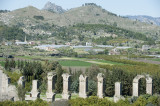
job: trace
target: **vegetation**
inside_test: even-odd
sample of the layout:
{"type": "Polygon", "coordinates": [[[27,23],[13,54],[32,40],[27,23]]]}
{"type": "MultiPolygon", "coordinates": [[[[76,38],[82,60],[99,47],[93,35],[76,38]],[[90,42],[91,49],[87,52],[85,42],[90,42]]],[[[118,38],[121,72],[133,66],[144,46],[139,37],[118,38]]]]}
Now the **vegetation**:
{"type": "Polygon", "coordinates": [[[0,102],[0,106],[49,106],[49,104],[47,102],[40,99],[35,100],[37,101],[27,101],[29,102],[23,101],[15,101],[17,102],[10,101],[6,101],[0,102]]]}
{"type": "Polygon", "coordinates": [[[91,66],[91,63],[86,62],[82,61],[72,60],[62,60],[64,61],[59,61],[59,63],[63,66],[91,66]]]}
{"type": "Polygon", "coordinates": [[[7,41],[15,40],[19,40],[24,41],[24,38],[26,35],[28,39],[29,38],[27,34],[24,33],[22,29],[19,29],[19,28],[15,26],[11,27],[9,27],[5,25],[1,26],[0,27],[0,42],[2,42],[4,40],[9,40],[7,41]]]}
{"type": "Polygon", "coordinates": [[[100,99],[97,97],[95,97],[93,96],[85,99],[81,98],[71,99],[69,103],[70,103],[71,106],[83,106],[85,105],[90,106],[94,106],[92,105],[97,106],[156,106],[160,105],[160,97],[158,96],[143,95],[137,98],[134,98],[134,97],[127,100],[128,99],[117,101],[119,102],[115,103],[106,98],[100,99]]]}
{"type": "Polygon", "coordinates": [[[42,16],[34,16],[33,18],[37,19],[38,20],[44,20],[44,17],[42,16]]]}
{"type": "Polygon", "coordinates": [[[0,13],[4,13],[11,12],[9,10],[0,10],[0,13]]]}
{"type": "Polygon", "coordinates": [[[17,88],[18,94],[18,98],[19,96],[20,101],[25,100],[25,93],[26,93],[23,87],[21,86],[23,85],[18,85],[18,90],[17,88]]]}
{"type": "Polygon", "coordinates": [[[126,43],[130,40],[127,39],[136,39],[144,41],[146,41],[147,44],[154,44],[154,40],[152,38],[146,37],[147,36],[141,33],[131,31],[114,26],[101,24],[79,24],[68,27],[60,27],[57,32],[55,32],[51,35],[53,35],[60,39],[65,39],[65,41],[70,41],[74,39],[78,39],[76,38],[78,37],[79,42],[80,41],[87,42],[90,38],[91,35],[92,37],[92,41],[97,44],[107,44],[122,43],[126,43]],[[103,30],[104,32],[102,33],[114,34],[118,36],[117,41],[115,41],[115,38],[111,36],[112,37],[106,37],[98,35],[99,32],[103,30]],[[73,37],[73,35],[77,35],[78,36],[76,37],[73,37]],[[85,33],[89,36],[87,36],[82,33],[85,33]],[[107,42],[108,41],[110,42],[107,42]]]}

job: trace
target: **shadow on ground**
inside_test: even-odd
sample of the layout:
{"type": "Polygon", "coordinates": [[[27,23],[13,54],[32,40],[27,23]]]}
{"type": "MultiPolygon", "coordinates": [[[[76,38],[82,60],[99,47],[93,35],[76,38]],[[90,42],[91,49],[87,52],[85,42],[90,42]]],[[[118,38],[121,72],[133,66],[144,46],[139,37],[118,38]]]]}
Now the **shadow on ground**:
{"type": "Polygon", "coordinates": [[[57,100],[59,101],[54,101],[53,104],[52,102],[50,106],[69,106],[69,104],[68,100],[57,100]]]}

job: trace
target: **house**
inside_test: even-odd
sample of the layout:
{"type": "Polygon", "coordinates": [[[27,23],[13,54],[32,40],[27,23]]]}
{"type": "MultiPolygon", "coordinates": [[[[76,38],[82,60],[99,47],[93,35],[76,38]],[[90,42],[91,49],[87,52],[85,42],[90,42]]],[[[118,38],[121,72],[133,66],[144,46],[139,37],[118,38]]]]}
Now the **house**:
{"type": "Polygon", "coordinates": [[[142,51],[146,51],[150,50],[150,46],[148,45],[143,45],[142,47],[142,51]]]}
{"type": "Polygon", "coordinates": [[[109,55],[120,55],[120,51],[117,49],[115,48],[109,51],[109,55]]]}
{"type": "Polygon", "coordinates": [[[93,43],[86,42],[86,46],[91,46],[92,44],[93,43]]]}

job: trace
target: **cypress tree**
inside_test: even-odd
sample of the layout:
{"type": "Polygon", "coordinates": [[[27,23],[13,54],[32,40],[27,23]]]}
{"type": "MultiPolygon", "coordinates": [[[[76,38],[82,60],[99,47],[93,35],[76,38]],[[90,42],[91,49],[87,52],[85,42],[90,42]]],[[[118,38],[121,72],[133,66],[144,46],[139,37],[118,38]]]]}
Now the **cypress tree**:
{"type": "Polygon", "coordinates": [[[63,88],[63,77],[62,79],[63,70],[61,66],[62,65],[58,65],[56,69],[57,77],[57,81],[55,87],[55,89],[57,93],[61,93],[63,88]]]}
{"type": "Polygon", "coordinates": [[[5,70],[8,70],[9,68],[9,61],[6,57],[5,68],[5,70]]]}

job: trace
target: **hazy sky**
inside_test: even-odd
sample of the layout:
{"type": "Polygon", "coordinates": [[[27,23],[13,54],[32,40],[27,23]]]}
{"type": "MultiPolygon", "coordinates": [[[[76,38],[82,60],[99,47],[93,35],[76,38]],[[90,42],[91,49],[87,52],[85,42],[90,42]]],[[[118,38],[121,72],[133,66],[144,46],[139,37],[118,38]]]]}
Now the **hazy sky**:
{"type": "Polygon", "coordinates": [[[61,6],[65,9],[68,9],[78,7],[85,3],[96,3],[98,5],[103,6],[101,7],[109,11],[117,14],[122,16],[125,15],[149,15],[155,17],[160,17],[160,0],[0,0],[0,9],[14,10],[16,9],[25,7],[31,5],[39,9],[42,9],[46,2],[49,1],[56,4],[61,6]]]}

